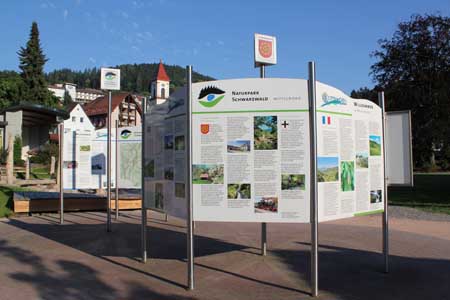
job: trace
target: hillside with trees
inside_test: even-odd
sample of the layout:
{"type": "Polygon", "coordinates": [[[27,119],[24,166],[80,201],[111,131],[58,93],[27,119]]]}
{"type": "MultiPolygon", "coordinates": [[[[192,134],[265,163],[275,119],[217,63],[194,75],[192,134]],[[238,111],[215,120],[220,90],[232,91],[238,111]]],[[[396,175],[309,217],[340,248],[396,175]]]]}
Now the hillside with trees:
{"type": "MultiPolygon", "coordinates": [[[[153,63],[149,64],[124,64],[113,67],[121,69],[121,86],[122,90],[132,92],[143,94],[149,94],[149,88],[150,80],[154,77],[157,72],[158,63],[153,63]]],[[[76,83],[78,88],[90,88],[99,89],[100,85],[100,68],[93,68],[91,69],[86,69],[83,71],[76,71],[68,69],[62,69],[49,72],[46,76],[47,81],[51,84],[65,82],[76,83]]],[[[170,87],[172,91],[175,89],[184,85],[186,73],[185,68],[175,65],[164,65],[167,73],[171,80],[170,87]]],[[[193,72],[193,81],[196,82],[214,80],[214,78],[195,72],[193,72]]]]}

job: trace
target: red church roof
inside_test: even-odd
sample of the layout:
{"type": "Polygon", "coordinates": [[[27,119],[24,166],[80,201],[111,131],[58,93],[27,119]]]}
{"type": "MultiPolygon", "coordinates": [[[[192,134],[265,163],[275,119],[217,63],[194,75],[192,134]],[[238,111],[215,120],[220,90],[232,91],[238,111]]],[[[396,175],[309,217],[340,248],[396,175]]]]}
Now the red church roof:
{"type": "Polygon", "coordinates": [[[166,72],[166,71],[162,62],[162,60],[161,59],[158,68],[158,70],[156,78],[156,80],[166,81],[170,81],[170,79],[166,72]]]}

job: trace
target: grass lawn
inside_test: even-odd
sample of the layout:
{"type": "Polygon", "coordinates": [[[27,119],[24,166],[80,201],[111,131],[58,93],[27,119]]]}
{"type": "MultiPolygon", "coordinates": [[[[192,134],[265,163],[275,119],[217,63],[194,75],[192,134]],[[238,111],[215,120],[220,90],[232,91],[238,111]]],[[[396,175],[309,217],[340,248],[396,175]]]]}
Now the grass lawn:
{"type": "Polygon", "coordinates": [[[429,174],[414,174],[414,188],[400,187],[389,187],[389,204],[394,205],[400,205],[418,208],[426,211],[450,214],[450,174],[429,174]]]}
{"type": "Polygon", "coordinates": [[[0,218],[10,216],[13,212],[13,192],[18,191],[26,191],[30,189],[27,189],[18,187],[6,186],[0,186],[0,218]]]}
{"type": "Polygon", "coordinates": [[[30,172],[30,178],[33,179],[50,179],[51,177],[49,173],[49,168],[47,167],[34,167],[36,168],[32,168],[30,172]]]}

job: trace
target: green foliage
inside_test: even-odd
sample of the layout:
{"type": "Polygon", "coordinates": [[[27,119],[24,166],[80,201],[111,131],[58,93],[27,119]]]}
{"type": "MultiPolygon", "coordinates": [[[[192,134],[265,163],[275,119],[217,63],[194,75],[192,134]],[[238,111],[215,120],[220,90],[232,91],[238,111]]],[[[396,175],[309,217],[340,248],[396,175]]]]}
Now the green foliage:
{"type": "Polygon", "coordinates": [[[30,162],[33,163],[49,165],[51,162],[51,157],[54,156],[58,160],[59,150],[58,144],[50,143],[46,143],[39,152],[38,151],[36,155],[34,155],[30,158],[30,162]]]}
{"type": "Polygon", "coordinates": [[[63,101],[63,106],[66,108],[72,103],[74,102],[68,91],[65,91],[63,101]]]}
{"type": "Polygon", "coordinates": [[[54,107],[57,105],[58,101],[47,88],[47,84],[43,70],[44,66],[47,61],[40,44],[39,33],[38,27],[36,22],[33,21],[29,39],[25,47],[21,47],[18,53],[20,62],[19,68],[21,69],[21,75],[23,82],[23,94],[22,96],[23,100],[32,103],[37,103],[45,106],[54,107]]]}
{"type": "Polygon", "coordinates": [[[22,166],[24,165],[24,161],[22,159],[22,140],[20,136],[16,136],[14,139],[13,150],[13,155],[14,165],[18,166],[22,166]]]}
{"type": "Polygon", "coordinates": [[[254,116],[254,150],[270,150],[277,149],[278,144],[277,131],[277,116],[254,116]]]}
{"type": "MultiPolygon", "coordinates": [[[[140,93],[148,96],[150,83],[157,73],[158,63],[153,63],[151,64],[127,64],[115,66],[115,68],[121,68],[121,89],[125,91],[140,93]]],[[[77,84],[78,88],[89,88],[100,89],[100,69],[94,68],[81,71],[75,71],[65,68],[67,69],[56,70],[48,73],[46,77],[49,83],[54,84],[64,82],[71,82],[77,84]]],[[[166,71],[171,80],[170,89],[173,90],[184,85],[185,83],[186,70],[180,66],[172,65],[165,65],[166,71]]],[[[211,77],[202,75],[196,72],[193,72],[193,82],[215,80],[211,77]]]]}
{"type": "Polygon", "coordinates": [[[251,185],[249,184],[228,184],[227,191],[227,195],[228,199],[250,199],[251,197],[251,185]]]}
{"type": "Polygon", "coordinates": [[[23,82],[20,76],[17,72],[11,71],[0,71],[0,110],[12,105],[16,104],[20,102],[23,88],[23,82]]]}
{"type": "Polygon", "coordinates": [[[346,191],[354,191],[355,188],[354,183],[354,162],[352,161],[341,161],[341,190],[345,192],[346,191]]]}
{"type": "MultiPolygon", "coordinates": [[[[385,92],[386,96],[386,105],[389,110],[412,110],[412,125],[414,162],[416,167],[422,167],[430,161],[434,149],[438,149],[442,152],[450,154],[450,129],[448,125],[448,116],[450,112],[450,18],[446,16],[434,15],[415,15],[407,22],[400,23],[397,30],[391,39],[384,39],[379,41],[380,49],[375,51],[372,55],[378,60],[371,68],[374,79],[385,92]]],[[[442,158],[449,160],[450,156],[442,158]]]]}
{"type": "Polygon", "coordinates": [[[362,87],[364,88],[360,88],[357,90],[352,90],[350,95],[352,98],[361,99],[366,99],[378,104],[378,94],[376,88],[372,89],[370,89],[367,87],[362,87]]]}

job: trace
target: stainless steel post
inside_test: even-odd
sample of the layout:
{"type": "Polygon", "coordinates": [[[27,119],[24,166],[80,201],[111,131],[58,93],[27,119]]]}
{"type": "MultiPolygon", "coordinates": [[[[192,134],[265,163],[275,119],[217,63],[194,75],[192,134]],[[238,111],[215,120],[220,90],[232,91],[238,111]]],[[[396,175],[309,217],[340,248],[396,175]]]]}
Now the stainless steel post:
{"type": "Polygon", "coordinates": [[[389,239],[388,216],[388,189],[387,185],[388,183],[388,179],[386,176],[387,163],[386,159],[385,144],[385,123],[386,121],[384,92],[382,91],[378,93],[378,99],[382,112],[382,120],[383,148],[383,152],[384,174],[384,183],[383,187],[384,191],[384,210],[382,216],[383,243],[383,250],[385,274],[389,272],[389,239]]]}
{"type": "MultiPolygon", "coordinates": [[[[261,225],[261,254],[262,256],[266,256],[267,252],[267,225],[264,221],[261,225]]],[[[265,65],[261,65],[260,68],[260,78],[265,78],[265,65]]]]}
{"type": "Polygon", "coordinates": [[[145,121],[147,109],[147,100],[145,96],[142,101],[142,113],[141,120],[142,124],[141,131],[142,131],[141,138],[141,254],[142,262],[146,264],[147,258],[147,209],[145,205],[145,184],[144,180],[145,162],[145,148],[146,132],[145,121]]]}
{"type": "Polygon", "coordinates": [[[64,124],[62,123],[58,125],[59,143],[59,178],[60,206],[60,225],[64,224],[64,195],[63,174],[63,153],[64,131],[64,124]]]}
{"type": "Polygon", "coordinates": [[[111,91],[109,91],[108,106],[108,114],[107,119],[108,117],[107,126],[107,232],[111,232],[111,166],[112,168],[111,159],[111,91]]]}
{"type": "Polygon", "coordinates": [[[310,205],[311,203],[310,212],[311,234],[311,293],[314,298],[318,295],[318,205],[317,182],[317,134],[316,111],[316,83],[315,62],[309,62],[308,67],[309,76],[308,77],[308,89],[309,111],[310,135],[310,205]]]}
{"type": "Polygon", "coordinates": [[[119,171],[118,164],[118,154],[119,156],[118,147],[118,139],[119,127],[118,120],[116,120],[115,125],[116,129],[115,140],[115,186],[115,220],[118,220],[119,216],[119,196],[118,177],[118,169],[119,171]]]}
{"type": "Polygon", "coordinates": [[[186,162],[187,166],[186,179],[186,194],[188,198],[187,205],[188,212],[187,225],[187,248],[188,270],[188,289],[193,291],[194,287],[194,255],[193,240],[194,236],[193,229],[193,195],[191,187],[192,169],[192,164],[191,160],[192,154],[192,138],[191,134],[192,124],[191,116],[192,108],[192,97],[191,93],[192,83],[192,66],[190,65],[186,67],[187,84],[186,107],[186,123],[187,127],[186,132],[187,141],[186,162]]]}

